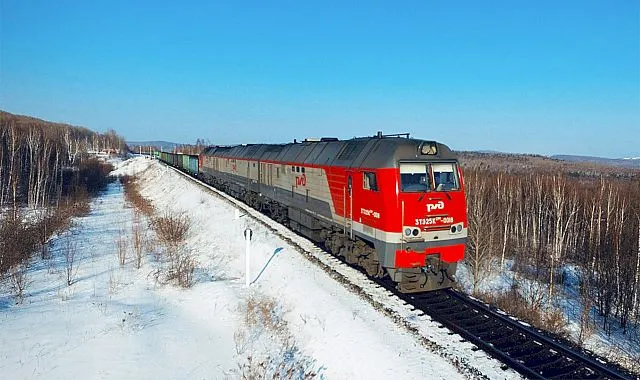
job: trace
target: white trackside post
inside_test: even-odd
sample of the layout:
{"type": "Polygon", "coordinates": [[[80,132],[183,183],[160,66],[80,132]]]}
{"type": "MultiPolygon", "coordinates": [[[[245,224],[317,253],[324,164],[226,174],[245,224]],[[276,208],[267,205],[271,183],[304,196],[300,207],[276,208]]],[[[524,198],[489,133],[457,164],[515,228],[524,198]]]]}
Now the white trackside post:
{"type": "Polygon", "coordinates": [[[246,275],[245,280],[245,285],[248,287],[250,284],[250,243],[252,236],[252,231],[250,228],[246,228],[244,232],[245,242],[246,242],[245,265],[245,271],[246,275]]]}

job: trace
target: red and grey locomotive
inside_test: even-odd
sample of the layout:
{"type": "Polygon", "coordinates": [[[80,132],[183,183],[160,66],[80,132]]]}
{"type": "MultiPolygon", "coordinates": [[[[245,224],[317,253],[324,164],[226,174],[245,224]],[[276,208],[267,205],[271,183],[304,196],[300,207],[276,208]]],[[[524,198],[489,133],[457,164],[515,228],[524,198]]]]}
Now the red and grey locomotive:
{"type": "MultiPolygon", "coordinates": [[[[407,135],[378,135],[372,137],[343,140],[328,138],[283,144],[257,144],[211,147],[199,156],[197,171],[201,179],[258,209],[299,233],[324,246],[334,254],[366,270],[373,277],[390,276],[400,291],[408,293],[451,287],[457,263],[463,259],[467,232],[466,204],[462,174],[456,155],[445,145],[438,142],[412,139],[407,135]]],[[[182,168],[193,172],[194,164],[182,168]]],[[[161,154],[159,159],[171,163],[169,159],[161,154]]]]}

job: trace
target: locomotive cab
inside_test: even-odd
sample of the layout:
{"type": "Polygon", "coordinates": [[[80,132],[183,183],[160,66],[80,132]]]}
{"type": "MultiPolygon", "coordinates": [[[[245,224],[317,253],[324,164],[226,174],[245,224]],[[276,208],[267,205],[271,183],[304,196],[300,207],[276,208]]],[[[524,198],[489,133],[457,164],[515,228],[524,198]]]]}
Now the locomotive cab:
{"type": "Polygon", "coordinates": [[[445,145],[431,142],[418,142],[414,141],[413,148],[418,147],[418,153],[399,148],[395,165],[396,205],[389,205],[389,215],[394,215],[393,222],[388,228],[398,232],[396,240],[389,236],[380,252],[384,255],[383,264],[391,278],[398,283],[399,289],[404,292],[418,292],[450,287],[453,283],[457,262],[463,259],[467,233],[467,225],[466,204],[461,172],[457,159],[445,145]],[[427,150],[422,148],[428,146],[427,150]]]}

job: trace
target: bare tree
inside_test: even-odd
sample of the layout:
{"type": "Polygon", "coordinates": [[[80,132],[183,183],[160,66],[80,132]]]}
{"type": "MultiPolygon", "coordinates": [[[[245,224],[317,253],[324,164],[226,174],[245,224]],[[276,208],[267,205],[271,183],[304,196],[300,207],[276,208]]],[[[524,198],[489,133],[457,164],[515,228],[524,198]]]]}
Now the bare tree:
{"type": "Polygon", "coordinates": [[[71,236],[68,233],[66,237],[65,237],[63,249],[64,251],[67,285],[70,286],[75,282],[75,277],[77,273],[78,267],[76,260],[77,248],[77,242],[73,241],[71,236]]]}
{"type": "Polygon", "coordinates": [[[502,209],[504,213],[501,219],[502,223],[502,245],[500,265],[500,271],[504,270],[505,258],[507,248],[509,239],[509,231],[512,224],[512,212],[514,204],[512,189],[511,183],[505,180],[503,175],[498,175],[496,184],[499,202],[503,205],[502,209]]]}
{"type": "Polygon", "coordinates": [[[17,189],[18,181],[17,177],[18,173],[17,166],[19,143],[18,133],[19,133],[15,123],[11,123],[9,127],[8,133],[9,137],[9,145],[8,149],[9,157],[9,177],[8,184],[12,190],[12,203],[14,211],[14,217],[17,216],[17,189]]]}
{"type": "Polygon", "coordinates": [[[127,244],[127,240],[125,236],[126,234],[125,230],[120,229],[116,238],[115,243],[116,248],[116,252],[120,266],[123,268],[126,263],[127,251],[128,249],[127,244]]]}
{"type": "Polygon", "coordinates": [[[640,321],[640,212],[636,211],[637,229],[637,244],[635,266],[635,277],[633,293],[633,297],[632,308],[635,312],[634,318],[640,321]]]}
{"type": "Polygon", "coordinates": [[[468,242],[469,253],[466,257],[465,260],[472,270],[473,278],[473,292],[477,293],[480,282],[487,276],[489,270],[489,266],[492,250],[491,225],[493,221],[493,207],[491,204],[491,197],[487,195],[490,190],[486,182],[486,178],[480,178],[477,171],[472,174],[473,181],[467,187],[467,197],[469,212],[468,216],[469,230],[470,232],[468,242]]]}
{"type": "Polygon", "coordinates": [[[7,133],[7,129],[4,125],[0,125],[0,207],[4,206],[4,193],[6,188],[8,188],[4,180],[5,174],[4,156],[7,150],[6,148],[6,142],[5,137],[7,133]]]}
{"type": "Polygon", "coordinates": [[[29,282],[28,277],[28,269],[26,263],[20,263],[11,267],[9,271],[10,281],[10,285],[14,295],[17,303],[22,303],[24,299],[24,292],[29,282]]]}
{"type": "Polygon", "coordinates": [[[561,260],[564,254],[565,246],[567,235],[571,230],[571,223],[578,210],[577,199],[574,195],[568,195],[566,191],[566,183],[564,178],[560,177],[553,177],[552,190],[552,197],[553,215],[555,220],[555,224],[553,244],[551,255],[549,297],[552,297],[555,283],[554,278],[557,262],[561,260]]]}
{"type": "Polygon", "coordinates": [[[136,210],[134,213],[134,220],[132,224],[132,246],[134,251],[136,268],[139,269],[141,268],[144,255],[145,237],[144,237],[139,213],[136,210]]]}
{"type": "Polygon", "coordinates": [[[39,166],[36,166],[37,155],[40,153],[41,135],[39,128],[33,127],[28,130],[26,141],[26,146],[28,150],[29,164],[28,187],[28,206],[32,208],[37,207],[37,201],[35,187],[36,172],[39,166]]]}

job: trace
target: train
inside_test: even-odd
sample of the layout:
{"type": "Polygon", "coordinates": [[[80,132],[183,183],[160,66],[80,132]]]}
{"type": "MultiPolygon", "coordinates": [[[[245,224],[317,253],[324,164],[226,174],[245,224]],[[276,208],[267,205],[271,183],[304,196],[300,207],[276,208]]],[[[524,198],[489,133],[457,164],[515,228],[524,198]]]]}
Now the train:
{"type": "Polygon", "coordinates": [[[439,142],[412,138],[407,134],[384,135],[379,132],[372,136],[340,140],[336,138],[318,138],[279,144],[245,144],[229,146],[210,146],[198,155],[159,152],[155,155],[162,161],[188,173],[247,204],[309,239],[350,264],[361,268],[370,276],[378,278],[389,277],[400,292],[409,293],[432,291],[454,286],[457,263],[464,258],[468,229],[466,199],[462,171],[456,154],[446,145],[439,142]]]}

